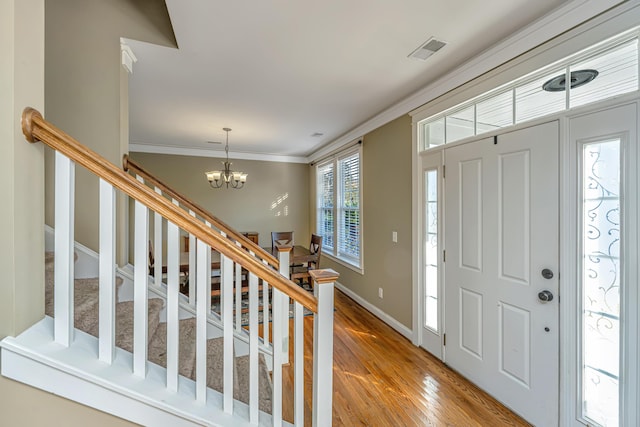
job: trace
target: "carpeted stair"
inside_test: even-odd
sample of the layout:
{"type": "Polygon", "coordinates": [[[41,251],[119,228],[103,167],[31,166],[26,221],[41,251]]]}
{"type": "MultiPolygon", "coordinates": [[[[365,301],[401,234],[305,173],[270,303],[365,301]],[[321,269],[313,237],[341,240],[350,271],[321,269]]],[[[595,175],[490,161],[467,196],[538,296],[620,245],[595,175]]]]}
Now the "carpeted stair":
{"type": "MultiPolygon", "coordinates": [[[[88,279],[75,279],[74,294],[74,313],[75,327],[94,336],[98,337],[98,277],[88,279]]],[[[160,298],[149,298],[148,303],[148,333],[149,339],[148,358],[151,362],[166,368],[166,351],[167,323],[158,321],[165,302],[160,298]]],[[[196,327],[195,318],[180,319],[179,328],[180,333],[179,352],[179,374],[192,379],[195,379],[196,348],[196,327]]],[[[117,302],[116,309],[116,346],[131,352],[133,347],[133,301],[117,302]]],[[[223,338],[214,338],[207,341],[207,385],[216,390],[222,392],[223,378],[223,338]]],[[[249,356],[234,357],[234,398],[248,404],[249,386],[249,356]]],[[[272,399],[272,383],[264,357],[260,353],[259,360],[259,406],[262,411],[271,413],[272,399]]],[[[45,314],[53,316],[54,301],[53,280],[54,256],[48,251],[45,255],[45,314]]],[[[119,276],[116,281],[117,290],[122,285],[123,281],[119,276]]]]}

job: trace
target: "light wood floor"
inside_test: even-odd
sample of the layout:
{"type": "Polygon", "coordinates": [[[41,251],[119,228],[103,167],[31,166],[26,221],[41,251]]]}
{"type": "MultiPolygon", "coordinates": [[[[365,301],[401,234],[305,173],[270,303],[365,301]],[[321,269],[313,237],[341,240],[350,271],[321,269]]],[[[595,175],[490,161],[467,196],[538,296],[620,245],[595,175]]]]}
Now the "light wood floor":
{"type": "MultiPolygon", "coordinates": [[[[335,296],[333,425],[340,426],[529,426],[523,420],[425,351],[414,346],[405,338],[342,293],[336,290],[335,296]]],[[[311,414],[312,400],[311,387],[313,363],[312,358],[313,326],[311,315],[305,318],[305,374],[306,378],[305,395],[305,425],[311,425],[311,414]]],[[[284,366],[284,404],[283,413],[286,420],[293,421],[292,389],[293,366],[284,366]]]]}

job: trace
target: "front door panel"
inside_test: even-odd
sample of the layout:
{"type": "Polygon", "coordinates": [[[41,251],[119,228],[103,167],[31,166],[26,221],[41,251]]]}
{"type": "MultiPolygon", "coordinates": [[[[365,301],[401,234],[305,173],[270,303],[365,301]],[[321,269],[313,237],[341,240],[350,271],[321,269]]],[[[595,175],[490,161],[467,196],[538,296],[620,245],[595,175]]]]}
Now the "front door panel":
{"type": "Polygon", "coordinates": [[[445,314],[446,336],[445,361],[529,421],[537,425],[556,425],[558,421],[558,217],[558,152],[559,130],[556,121],[501,135],[446,149],[445,208],[445,314]],[[541,272],[546,268],[553,276],[546,279],[541,272]]]}

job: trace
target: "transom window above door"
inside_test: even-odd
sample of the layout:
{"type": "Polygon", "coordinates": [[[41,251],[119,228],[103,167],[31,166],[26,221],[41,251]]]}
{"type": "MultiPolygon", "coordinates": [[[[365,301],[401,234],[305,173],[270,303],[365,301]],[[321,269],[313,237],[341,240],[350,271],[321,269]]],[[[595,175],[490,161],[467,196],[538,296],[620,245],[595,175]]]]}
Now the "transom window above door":
{"type": "Polygon", "coordinates": [[[480,95],[423,120],[418,123],[418,139],[422,150],[453,142],[570,109],[635,91],[639,89],[638,54],[638,28],[636,28],[563,59],[480,95]]]}

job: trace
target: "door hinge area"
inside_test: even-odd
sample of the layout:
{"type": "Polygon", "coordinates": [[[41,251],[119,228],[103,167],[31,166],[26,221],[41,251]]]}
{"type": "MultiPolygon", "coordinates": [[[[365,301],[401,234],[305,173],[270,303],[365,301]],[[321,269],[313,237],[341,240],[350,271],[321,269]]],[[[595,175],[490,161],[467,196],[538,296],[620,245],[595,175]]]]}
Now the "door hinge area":
{"type": "Polygon", "coordinates": [[[443,334],[443,346],[446,346],[446,334],[447,333],[443,334]]]}
{"type": "Polygon", "coordinates": [[[442,167],[442,178],[444,179],[446,175],[446,167],[444,164],[442,167]]]}
{"type": "Polygon", "coordinates": [[[443,250],[443,262],[446,262],[446,250],[443,250]]]}

